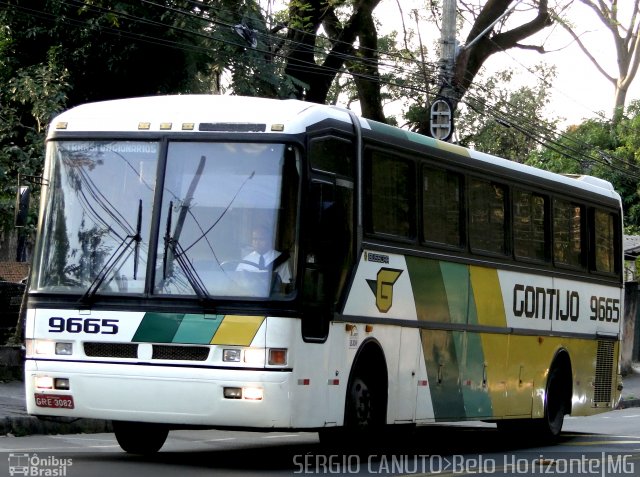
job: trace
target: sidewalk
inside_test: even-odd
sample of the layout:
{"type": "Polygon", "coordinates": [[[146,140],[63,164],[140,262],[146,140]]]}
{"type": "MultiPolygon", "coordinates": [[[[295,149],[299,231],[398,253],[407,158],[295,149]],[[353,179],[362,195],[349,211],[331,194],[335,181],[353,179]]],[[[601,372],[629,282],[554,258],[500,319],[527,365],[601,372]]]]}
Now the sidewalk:
{"type": "Polygon", "coordinates": [[[5,435],[22,436],[36,434],[63,434],[112,432],[110,421],[88,419],[50,418],[37,418],[26,413],[24,383],[21,381],[15,381],[0,382],[0,436],[5,435]]]}
{"type": "MultiPolygon", "coordinates": [[[[87,419],[70,419],[60,418],[40,419],[27,415],[25,406],[24,385],[23,381],[0,382],[0,435],[8,435],[21,436],[35,434],[62,434],[112,432],[111,423],[107,421],[87,419]]],[[[640,407],[640,364],[636,363],[632,369],[632,373],[624,377],[624,387],[619,408],[640,407]]]]}

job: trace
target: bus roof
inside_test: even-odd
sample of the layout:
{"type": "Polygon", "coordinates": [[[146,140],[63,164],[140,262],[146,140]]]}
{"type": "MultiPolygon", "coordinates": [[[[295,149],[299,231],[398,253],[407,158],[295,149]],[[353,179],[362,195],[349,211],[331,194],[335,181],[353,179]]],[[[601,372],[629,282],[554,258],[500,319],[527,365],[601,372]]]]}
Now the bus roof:
{"type": "MultiPolygon", "coordinates": [[[[265,98],[217,95],[169,95],[119,99],[85,104],[72,108],[56,117],[52,122],[49,129],[49,135],[61,130],[79,132],[99,131],[106,132],[127,132],[148,131],[152,132],[208,131],[212,130],[201,126],[215,124],[238,125],[237,132],[246,132],[250,126],[264,125],[263,132],[294,133],[304,132],[307,125],[314,123],[307,116],[316,114],[324,119],[330,117],[350,123],[348,112],[318,104],[294,100],[278,100],[265,98]],[[306,111],[305,118],[299,116],[306,111]]],[[[253,128],[250,132],[259,132],[261,129],[253,128]]],[[[232,128],[227,132],[235,132],[232,128]]]]}
{"type": "MultiPolygon", "coordinates": [[[[253,132],[296,134],[304,132],[311,125],[330,119],[352,124],[348,109],[290,99],[282,100],[264,98],[220,95],[167,95],[119,99],[85,104],[70,109],[55,117],[49,128],[49,138],[60,132],[183,132],[202,131],[253,132]]],[[[361,127],[381,136],[390,136],[406,144],[418,144],[446,151],[458,155],[559,183],[571,188],[581,189],[620,200],[619,196],[609,182],[590,176],[560,175],[446,142],[364,118],[359,118],[361,127]]]]}

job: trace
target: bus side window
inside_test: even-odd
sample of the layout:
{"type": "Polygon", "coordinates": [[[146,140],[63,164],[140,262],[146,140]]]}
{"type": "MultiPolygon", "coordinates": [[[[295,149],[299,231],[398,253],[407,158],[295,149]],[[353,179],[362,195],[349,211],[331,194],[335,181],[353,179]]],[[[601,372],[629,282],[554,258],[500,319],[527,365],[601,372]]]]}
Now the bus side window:
{"type": "Polygon", "coordinates": [[[618,241],[617,235],[618,231],[617,222],[617,215],[598,209],[592,209],[590,218],[593,237],[592,242],[593,244],[591,253],[592,257],[592,269],[598,272],[612,274],[617,273],[619,268],[618,260],[616,259],[618,252],[615,245],[618,241]]]}
{"type": "Polygon", "coordinates": [[[585,268],[584,242],[583,233],[584,227],[583,223],[584,219],[583,207],[582,205],[559,199],[555,199],[553,203],[553,251],[554,263],[560,266],[578,268],[585,268]]]}

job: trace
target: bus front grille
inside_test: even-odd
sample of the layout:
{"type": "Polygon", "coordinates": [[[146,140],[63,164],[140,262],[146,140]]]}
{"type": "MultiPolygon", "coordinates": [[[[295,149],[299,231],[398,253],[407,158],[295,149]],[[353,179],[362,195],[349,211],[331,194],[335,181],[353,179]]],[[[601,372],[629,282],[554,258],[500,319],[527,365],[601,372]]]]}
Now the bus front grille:
{"type": "Polygon", "coordinates": [[[183,346],[154,345],[152,359],[177,360],[200,361],[204,361],[208,358],[209,352],[209,347],[183,346]]]}
{"type": "MultiPolygon", "coordinates": [[[[206,361],[209,355],[209,348],[202,346],[152,345],[153,350],[151,359],[158,360],[189,361],[206,361]]],[[[134,343],[114,343],[92,342],[84,342],[84,352],[87,357],[114,358],[121,359],[138,359],[138,344],[134,343]]]]}
{"type": "Polygon", "coordinates": [[[594,384],[594,396],[593,400],[596,405],[601,404],[608,404],[611,400],[614,374],[613,370],[614,364],[614,341],[599,341],[597,347],[596,368],[596,372],[594,384]]]}
{"type": "Polygon", "coordinates": [[[84,347],[85,355],[89,357],[127,358],[137,358],[137,344],[129,343],[112,343],[90,342],[85,342],[84,347]]]}

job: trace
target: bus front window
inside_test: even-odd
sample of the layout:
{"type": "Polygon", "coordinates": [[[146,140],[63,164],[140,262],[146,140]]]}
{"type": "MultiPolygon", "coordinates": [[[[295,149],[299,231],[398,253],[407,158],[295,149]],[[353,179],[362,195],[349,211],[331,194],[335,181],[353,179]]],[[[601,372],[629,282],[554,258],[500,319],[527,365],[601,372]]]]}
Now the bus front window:
{"type": "Polygon", "coordinates": [[[156,142],[112,141],[51,141],[47,150],[49,165],[42,192],[44,205],[40,236],[34,258],[32,290],[46,292],[83,293],[142,293],[144,288],[153,198],[159,147],[156,142]]]}
{"type": "Polygon", "coordinates": [[[196,295],[207,297],[282,298],[292,293],[295,275],[295,251],[297,207],[299,184],[299,165],[292,147],[281,144],[173,142],[169,144],[162,203],[156,270],[155,293],[170,295],[196,295]]]}

